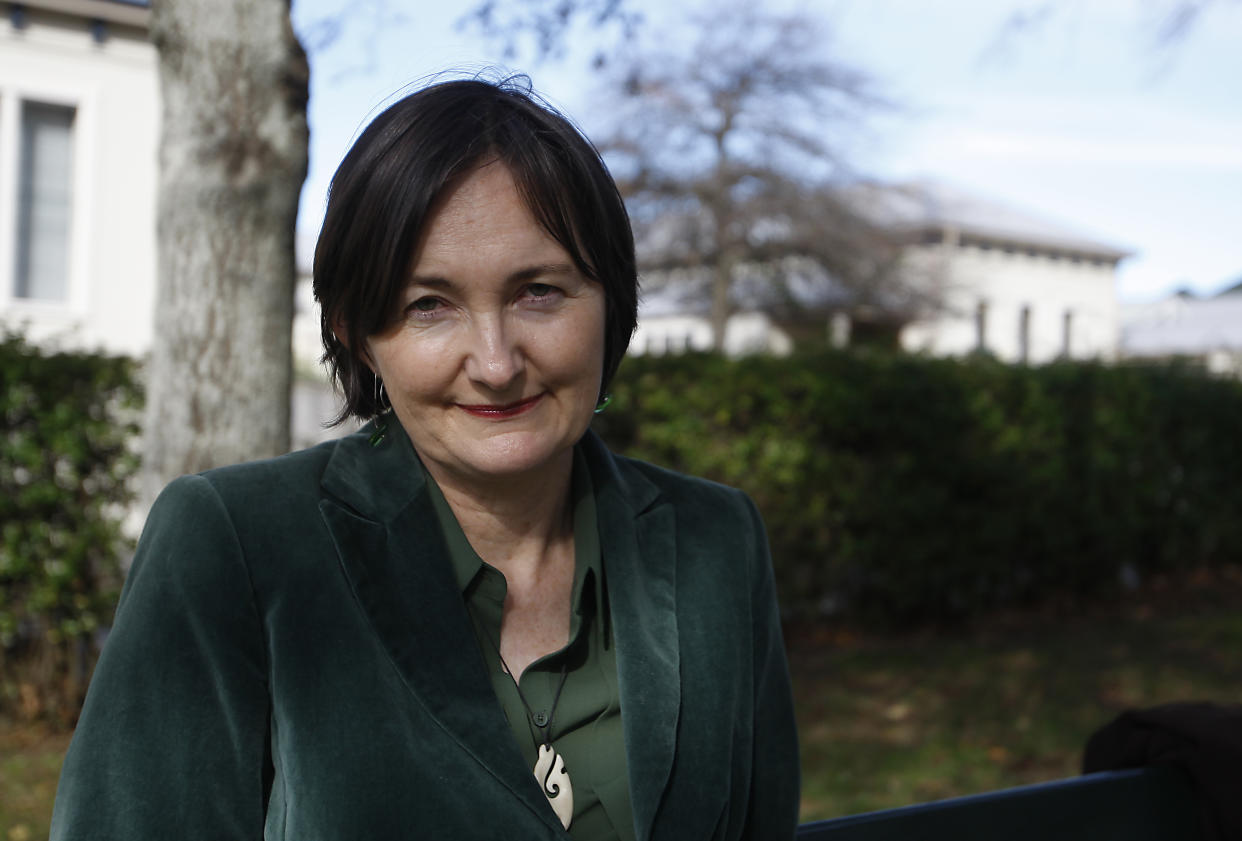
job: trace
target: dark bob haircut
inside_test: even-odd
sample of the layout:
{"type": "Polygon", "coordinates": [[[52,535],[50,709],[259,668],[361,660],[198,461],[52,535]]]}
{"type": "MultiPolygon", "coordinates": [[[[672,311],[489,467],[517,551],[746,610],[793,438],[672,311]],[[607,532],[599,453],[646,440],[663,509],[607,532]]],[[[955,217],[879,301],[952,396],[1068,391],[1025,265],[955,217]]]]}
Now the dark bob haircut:
{"type": "Polygon", "coordinates": [[[625,352],[636,325],[637,279],[632,230],[624,203],[596,148],[562,115],[535,96],[524,76],[497,82],[470,80],[438,83],[407,96],[382,112],[363,132],[335,172],[314,259],[314,294],[321,306],[321,330],[329,372],[346,400],[338,423],[352,416],[365,420],[384,411],[375,376],[364,360],[366,338],[390,326],[407,283],[416,246],[435,200],[452,181],[484,163],[498,160],[508,168],[533,216],[568,253],[581,273],[604,288],[606,304],[602,397],[625,352]],[[336,336],[338,325],[346,341],[336,336]]]}

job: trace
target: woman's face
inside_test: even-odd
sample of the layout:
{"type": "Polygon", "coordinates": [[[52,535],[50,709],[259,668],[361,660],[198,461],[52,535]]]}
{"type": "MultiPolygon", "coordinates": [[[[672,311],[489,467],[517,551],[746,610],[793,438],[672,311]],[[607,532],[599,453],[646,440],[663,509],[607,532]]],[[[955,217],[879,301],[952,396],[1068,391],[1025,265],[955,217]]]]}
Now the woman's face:
{"type": "Polygon", "coordinates": [[[571,450],[590,422],[601,384],[604,352],[605,302],[603,287],[580,274],[567,252],[539,225],[525,205],[506,166],[495,162],[480,166],[446,190],[432,210],[414,255],[409,285],[400,299],[397,321],[367,341],[368,360],[383,381],[396,414],[427,467],[438,481],[488,479],[571,468],[571,450]]]}

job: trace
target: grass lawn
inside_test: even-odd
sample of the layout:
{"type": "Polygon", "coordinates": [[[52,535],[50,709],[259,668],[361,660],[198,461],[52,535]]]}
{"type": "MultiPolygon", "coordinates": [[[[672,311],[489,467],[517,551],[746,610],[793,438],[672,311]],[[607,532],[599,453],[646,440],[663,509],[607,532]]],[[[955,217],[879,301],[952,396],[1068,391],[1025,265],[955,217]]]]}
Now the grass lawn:
{"type": "MultiPolygon", "coordinates": [[[[843,631],[816,630],[790,634],[791,662],[802,743],[804,821],[902,805],[1075,775],[1087,735],[1124,709],[1177,700],[1207,700],[1236,703],[1242,688],[1242,581],[1217,579],[1133,600],[1127,607],[1107,609],[1079,618],[1009,617],[989,622],[987,630],[955,635],[860,638],[843,631]]],[[[68,735],[0,724],[0,841],[41,841],[46,838],[58,767],[68,743],[68,735]]]]}
{"type": "Polygon", "coordinates": [[[41,728],[18,728],[0,723],[0,841],[44,841],[48,836],[51,808],[62,757],[69,744],[69,734],[50,732],[41,728]]]}
{"type": "Polygon", "coordinates": [[[1171,599],[1163,596],[1077,619],[1028,617],[971,635],[858,640],[827,634],[791,634],[791,658],[804,770],[802,820],[807,821],[986,791],[1076,775],[1087,736],[1125,709],[1185,699],[1237,704],[1242,686],[1242,586],[1217,580],[1171,599]]]}

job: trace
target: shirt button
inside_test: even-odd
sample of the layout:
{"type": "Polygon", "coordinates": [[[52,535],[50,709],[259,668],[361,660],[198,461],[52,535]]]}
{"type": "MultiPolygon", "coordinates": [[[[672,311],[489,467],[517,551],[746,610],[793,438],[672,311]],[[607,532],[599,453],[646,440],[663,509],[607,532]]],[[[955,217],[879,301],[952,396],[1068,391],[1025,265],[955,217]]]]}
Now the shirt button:
{"type": "Polygon", "coordinates": [[[535,726],[540,727],[545,727],[548,722],[548,716],[544,711],[540,711],[534,714],[533,719],[535,726]]]}

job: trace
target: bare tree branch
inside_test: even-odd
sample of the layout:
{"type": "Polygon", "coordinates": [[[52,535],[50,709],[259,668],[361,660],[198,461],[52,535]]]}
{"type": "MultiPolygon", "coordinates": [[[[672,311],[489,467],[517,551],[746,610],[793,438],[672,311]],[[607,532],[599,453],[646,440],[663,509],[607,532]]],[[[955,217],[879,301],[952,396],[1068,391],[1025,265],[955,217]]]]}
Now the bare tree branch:
{"type": "MultiPolygon", "coordinates": [[[[1181,44],[1202,21],[1211,9],[1242,6],[1242,0],[1146,0],[1135,4],[1136,17],[1150,33],[1151,46],[1161,49],[1172,49],[1181,44]]],[[[1012,49],[1014,40],[1047,28],[1057,21],[1085,12],[1089,4],[1056,2],[1056,0],[1023,0],[1008,17],[995,38],[984,51],[984,56],[1005,54],[1012,49]]]]}
{"type": "Polygon", "coordinates": [[[687,50],[645,50],[617,72],[609,88],[616,122],[601,144],[631,210],[647,285],[673,286],[710,299],[714,346],[721,348],[726,320],[737,306],[760,307],[787,318],[849,307],[852,301],[896,301],[879,288],[896,284],[897,243],[883,230],[852,210],[834,185],[853,179],[843,142],[873,110],[891,106],[866,75],[827,56],[827,39],[815,21],[801,15],[771,15],[746,7],[728,7],[692,20],[699,37],[687,50]]]}
{"type": "MultiPolygon", "coordinates": [[[[339,8],[312,21],[299,32],[299,37],[309,55],[318,56],[330,51],[343,41],[349,30],[357,31],[365,45],[373,45],[384,32],[409,24],[409,16],[394,7],[390,0],[355,0],[349,4],[341,3],[339,8]]],[[[348,62],[328,80],[331,85],[350,77],[371,75],[377,71],[377,50],[363,49],[355,52],[356,59],[348,62]]]]}
{"type": "MultiPolygon", "coordinates": [[[[457,28],[472,28],[502,46],[506,60],[513,60],[524,52],[522,45],[528,41],[533,48],[534,57],[539,60],[563,55],[568,32],[575,21],[584,20],[598,33],[615,27],[622,41],[631,41],[642,22],[642,17],[627,0],[481,0],[478,4],[458,21],[457,28]]],[[[594,57],[596,66],[603,66],[608,60],[607,48],[599,48],[594,57]]],[[[600,37],[599,44],[607,44],[607,37],[600,37]]]]}

